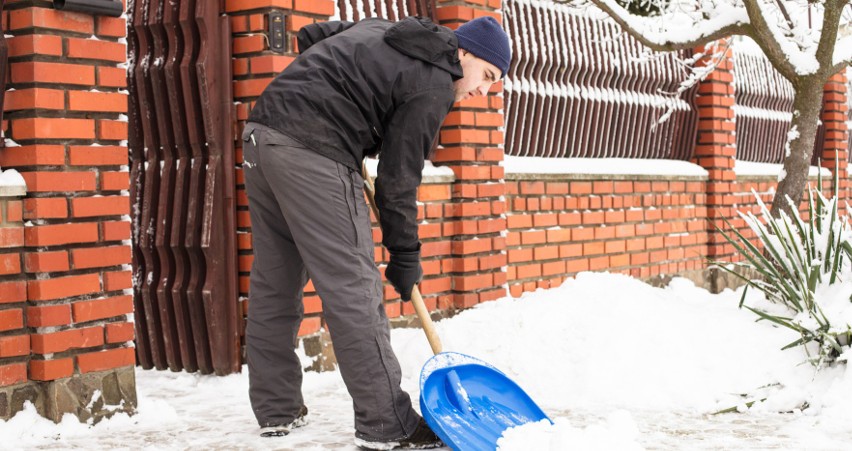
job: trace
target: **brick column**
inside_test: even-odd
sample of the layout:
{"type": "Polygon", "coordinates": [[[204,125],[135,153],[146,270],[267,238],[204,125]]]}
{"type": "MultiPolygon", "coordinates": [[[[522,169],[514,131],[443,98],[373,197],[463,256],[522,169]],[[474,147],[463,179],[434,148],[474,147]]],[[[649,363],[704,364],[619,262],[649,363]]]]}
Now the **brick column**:
{"type": "MultiPolygon", "coordinates": [[[[728,259],[734,255],[734,249],[715,228],[715,224],[724,228],[723,218],[734,221],[735,187],[734,159],[736,154],[735,139],[733,69],[732,53],[729,48],[720,65],[704,81],[700,82],[696,103],[699,117],[697,140],[693,161],[708,170],[707,193],[707,213],[708,257],[712,259],[728,259]]],[[[709,43],[706,53],[713,53],[709,43]]],[[[707,64],[706,58],[696,64],[707,64]]]]}
{"type": "MultiPolygon", "coordinates": [[[[453,170],[456,180],[452,189],[452,203],[446,206],[444,213],[446,224],[453,232],[451,269],[453,284],[453,303],[456,308],[466,308],[481,302],[498,298],[506,295],[507,272],[503,269],[507,264],[505,235],[507,231],[504,171],[500,163],[503,159],[503,83],[496,83],[487,98],[472,98],[457,104],[444,123],[440,138],[443,149],[439,149],[434,159],[435,163],[449,167],[453,170]]],[[[438,4],[437,17],[440,24],[455,29],[465,22],[488,14],[502,22],[499,0],[482,1],[455,1],[450,7],[438,4]]]]}
{"type": "Polygon", "coordinates": [[[125,19],[62,12],[38,6],[33,1],[21,1],[8,6],[10,85],[5,100],[7,148],[0,150],[0,165],[19,169],[30,191],[23,202],[24,237],[23,270],[26,275],[26,322],[30,336],[29,380],[38,381],[38,412],[58,422],[66,411],[78,415],[81,420],[135,409],[134,357],[131,288],[127,111],[126,74],[122,64],[126,63],[125,19]],[[104,394],[97,402],[91,402],[96,391],[104,394]]]}
{"type": "MultiPolygon", "coordinates": [[[[255,101],[275,76],[286,68],[298,54],[296,35],[303,26],[328,20],[334,13],[334,2],[330,0],[256,0],[249,2],[242,0],[226,0],[226,12],[230,17],[233,36],[233,89],[236,108],[235,162],[238,166],[236,173],[238,253],[240,306],[243,317],[240,333],[243,347],[245,343],[245,318],[248,310],[250,273],[253,260],[251,225],[242,167],[242,142],[239,138],[255,101]],[[275,52],[270,47],[269,22],[271,13],[283,14],[285,36],[283,53],[275,52]]],[[[308,356],[323,356],[316,360],[313,369],[334,369],[334,359],[327,333],[320,334],[322,326],[321,302],[310,282],[305,289],[304,306],[304,317],[298,335],[303,338],[311,336],[304,344],[308,356]]]]}
{"type": "Polygon", "coordinates": [[[834,173],[836,165],[838,170],[838,196],[841,200],[838,206],[842,212],[845,212],[845,200],[849,200],[848,159],[848,133],[846,121],[848,112],[847,95],[847,81],[845,70],[831,78],[825,86],[823,99],[824,105],[821,119],[825,127],[825,139],[821,157],[821,165],[834,173]]]}
{"type": "MultiPolygon", "coordinates": [[[[26,283],[22,268],[22,257],[24,241],[24,230],[21,197],[27,193],[22,181],[21,186],[0,186],[0,418],[8,418],[21,408],[16,405],[23,401],[32,384],[27,384],[27,369],[30,351],[30,336],[25,323],[26,297],[26,283]]],[[[0,149],[1,157],[4,149],[0,149]]]]}

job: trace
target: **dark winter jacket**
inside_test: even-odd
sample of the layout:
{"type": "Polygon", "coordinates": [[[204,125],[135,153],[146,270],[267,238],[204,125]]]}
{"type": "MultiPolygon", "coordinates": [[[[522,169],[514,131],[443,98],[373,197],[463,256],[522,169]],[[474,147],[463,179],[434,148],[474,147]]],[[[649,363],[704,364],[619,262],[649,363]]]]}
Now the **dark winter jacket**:
{"type": "Polygon", "coordinates": [[[269,126],[299,141],[318,153],[359,171],[363,157],[380,152],[376,188],[376,200],[380,210],[384,244],[391,252],[419,250],[416,197],[425,159],[441,124],[454,102],[453,81],[462,77],[457,39],[451,30],[420,18],[409,18],[396,23],[378,19],[369,19],[358,22],[327,22],[306,26],[297,35],[301,55],[270,83],[253,108],[249,120],[269,126]]]}

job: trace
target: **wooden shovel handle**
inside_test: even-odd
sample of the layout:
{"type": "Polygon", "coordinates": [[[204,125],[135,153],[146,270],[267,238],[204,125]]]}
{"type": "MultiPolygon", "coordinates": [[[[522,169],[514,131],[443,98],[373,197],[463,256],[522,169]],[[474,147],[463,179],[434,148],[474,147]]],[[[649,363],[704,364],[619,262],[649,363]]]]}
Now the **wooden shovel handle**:
{"type": "MultiPolygon", "coordinates": [[[[416,284],[412,287],[411,302],[412,302],[425,334],[434,354],[438,354],[442,352],[442,346],[440,338],[436,331],[430,315],[421,296],[418,285],[416,284]]],[[[370,206],[378,222],[380,215],[375,202],[375,188],[372,180],[370,177],[366,167],[365,160],[362,164],[362,176],[365,182],[365,189],[370,206]]]]}

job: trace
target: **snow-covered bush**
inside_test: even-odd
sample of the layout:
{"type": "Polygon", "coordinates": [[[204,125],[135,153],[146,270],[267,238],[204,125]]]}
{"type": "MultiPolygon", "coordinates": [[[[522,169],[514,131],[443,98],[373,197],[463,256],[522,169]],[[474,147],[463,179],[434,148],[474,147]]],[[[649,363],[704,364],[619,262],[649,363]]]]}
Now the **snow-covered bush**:
{"type": "Polygon", "coordinates": [[[740,302],[742,308],[749,287],[762,291],[772,308],[744,306],[759,317],[797,332],[800,336],[783,349],[802,345],[808,353],[810,362],[818,368],[845,358],[840,356],[848,348],[852,334],[852,248],[850,241],[852,234],[848,216],[839,216],[837,195],[828,199],[820,191],[808,188],[808,221],[803,220],[793,205],[794,217],[782,212],[780,218],[773,218],[768,209],[755,192],[760,211],[759,217],[751,213],[738,212],[762,243],[763,249],[752,243],[726,221],[732,233],[719,230],[746,260],[740,262],[730,263],[716,262],[720,268],[745,281],[747,285],[740,302]],[[749,273],[759,275],[755,278],[747,277],[749,273]]]}

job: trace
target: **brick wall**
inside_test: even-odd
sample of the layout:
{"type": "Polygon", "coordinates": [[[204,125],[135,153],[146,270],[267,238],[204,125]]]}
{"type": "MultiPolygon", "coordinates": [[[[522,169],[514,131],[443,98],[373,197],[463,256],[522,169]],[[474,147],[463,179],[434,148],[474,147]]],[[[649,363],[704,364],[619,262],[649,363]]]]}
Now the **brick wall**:
{"type": "Polygon", "coordinates": [[[655,276],[680,273],[702,269],[707,251],[706,177],[620,176],[507,174],[508,231],[508,276],[511,295],[517,296],[526,291],[559,286],[567,277],[582,271],[607,271],[623,273],[645,279],[655,276]]]}
{"type": "MultiPolygon", "coordinates": [[[[104,375],[129,371],[135,363],[133,337],[131,287],[129,201],[125,75],[125,19],[60,12],[31,1],[19,1],[8,5],[3,15],[9,51],[9,82],[5,98],[6,148],[0,150],[0,167],[18,169],[27,183],[27,198],[7,204],[22,206],[22,217],[17,219],[22,241],[17,263],[21,272],[3,293],[3,324],[10,327],[20,320],[26,327],[16,332],[3,332],[1,349],[16,352],[25,344],[25,374],[41,391],[79,378],[87,388],[68,405],[51,398],[36,405],[43,413],[57,421],[62,414],[86,406],[93,392],[104,388],[91,381],[104,375]],[[12,335],[24,333],[28,340],[12,343],[12,335]]],[[[0,350],[0,368],[12,357],[0,350]]],[[[15,378],[0,378],[0,384],[21,381],[15,378]]]]}
{"type": "MultiPolygon", "coordinates": [[[[18,385],[26,382],[30,348],[30,336],[25,323],[26,299],[26,281],[23,272],[24,231],[22,198],[26,193],[25,187],[0,186],[0,387],[18,385]]],[[[1,408],[0,415],[8,415],[8,409],[1,408]]]]}

